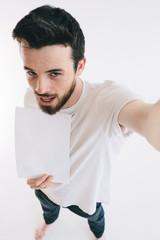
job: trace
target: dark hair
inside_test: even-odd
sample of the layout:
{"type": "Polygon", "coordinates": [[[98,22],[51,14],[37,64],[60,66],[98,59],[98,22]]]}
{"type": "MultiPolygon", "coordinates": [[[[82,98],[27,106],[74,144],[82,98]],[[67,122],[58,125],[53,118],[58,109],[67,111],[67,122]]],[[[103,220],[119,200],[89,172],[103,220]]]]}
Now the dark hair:
{"type": "Polygon", "coordinates": [[[23,39],[27,41],[29,47],[38,49],[42,47],[57,44],[62,44],[66,46],[70,46],[72,49],[72,56],[74,63],[74,68],[76,72],[77,66],[79,61],[84,58],[85,45],[85,41],[84,36],[79,24],[74,17],[73,17],[67,12],[64,9],[53,7],[49,5],[44,5],[33,10],[27,15],[19,21],[14,29],[12,34],[13,38],[20,42],[23,39]]]}

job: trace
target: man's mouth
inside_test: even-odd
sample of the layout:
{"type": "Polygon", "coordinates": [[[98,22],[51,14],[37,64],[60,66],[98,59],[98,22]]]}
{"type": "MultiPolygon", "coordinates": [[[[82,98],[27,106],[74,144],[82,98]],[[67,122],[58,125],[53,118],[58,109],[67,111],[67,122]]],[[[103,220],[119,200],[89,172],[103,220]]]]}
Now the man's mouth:
{"type": "Polygon", "coordinates": [[[42,105],[48,106],[52,105],[55,99],[55,97],[50,98],[44,97],[39,97],[39,100],[42,105]]]}

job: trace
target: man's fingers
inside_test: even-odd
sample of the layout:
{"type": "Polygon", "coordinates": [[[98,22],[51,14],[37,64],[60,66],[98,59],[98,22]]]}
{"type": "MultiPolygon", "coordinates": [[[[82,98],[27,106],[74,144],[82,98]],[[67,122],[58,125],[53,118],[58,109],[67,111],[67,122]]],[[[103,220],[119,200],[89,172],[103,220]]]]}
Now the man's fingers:
{"type": "Polygon", "coordinates": [[[38,186],[45,181],[47,181],[45,180],[49,177],[47,176],[49,175],[45,174],[40,178],[39,178],[35,181],[35,185],[38,186]]]}
{"type": "Polygon", "coordinates": [[[38,186],[40,189],[48,188],[50,185],[53,185],[53,181],[52,183],[53,177],[52,176],[48,176],[48,178],[38,186]]]}
{"type": "Polygon", "coordinates": [[[45,181],[45,180],[48,176],[49,175],[45,174],[43,175],[39,178],[33,179],[27,179],[27,184],[30,185],[34,184],[38,185],[42,183],[41,182],[45,181]]]}
{"type": "Polygon", "coordinates": [[[35,179],[29,179],[27,180],[27,184],[29,185],[31,189],[43,189],[49,187],[53,185],[53,176],[49,176],[46,174],[44,174],[41,178],[35,179]]]}

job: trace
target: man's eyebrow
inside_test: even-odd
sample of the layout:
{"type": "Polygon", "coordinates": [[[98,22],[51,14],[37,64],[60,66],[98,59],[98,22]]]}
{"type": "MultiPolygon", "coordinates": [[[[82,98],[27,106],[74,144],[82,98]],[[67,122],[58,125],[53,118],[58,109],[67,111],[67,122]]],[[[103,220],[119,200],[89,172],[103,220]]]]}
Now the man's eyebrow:
{"type": "MultiPolygon", "coordinates": [[[[46,73],[54,72],[58,71],[59,72],[64,72],[64,70],[60,68],[56,68],[56,69],[47,70],[46,73]]],[[[34,72],[35,71],[30,68],[26,66],[24,66],[24,70],[29,70],[34,72]]]]}
{"type": "Polygon", "coordinates": [[[29,70],[34,72],[35,71],[30,68],[26,66],[24,66],[24,70],[29,70]]]}
{"type": "Polygon", "coordinates": [[[59,68],[55,69],[52,69],[45,72],[47,73],[59,71],[57,72],[64,72],[64,70],[59,68]]]}

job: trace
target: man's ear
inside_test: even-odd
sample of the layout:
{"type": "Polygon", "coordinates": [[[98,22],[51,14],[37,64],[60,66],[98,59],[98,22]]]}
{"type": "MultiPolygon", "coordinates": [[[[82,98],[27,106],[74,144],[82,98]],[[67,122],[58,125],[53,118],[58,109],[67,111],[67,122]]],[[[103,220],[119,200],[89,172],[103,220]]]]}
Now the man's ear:
{"type": "Polygon", "coordinates": [[[77,68],[76,74],[78,75],[76,76],[80,76],[82,73],[85,67],[86,62],[86,58],[83,58],[83,59],[79,61],[77,68]]]}

